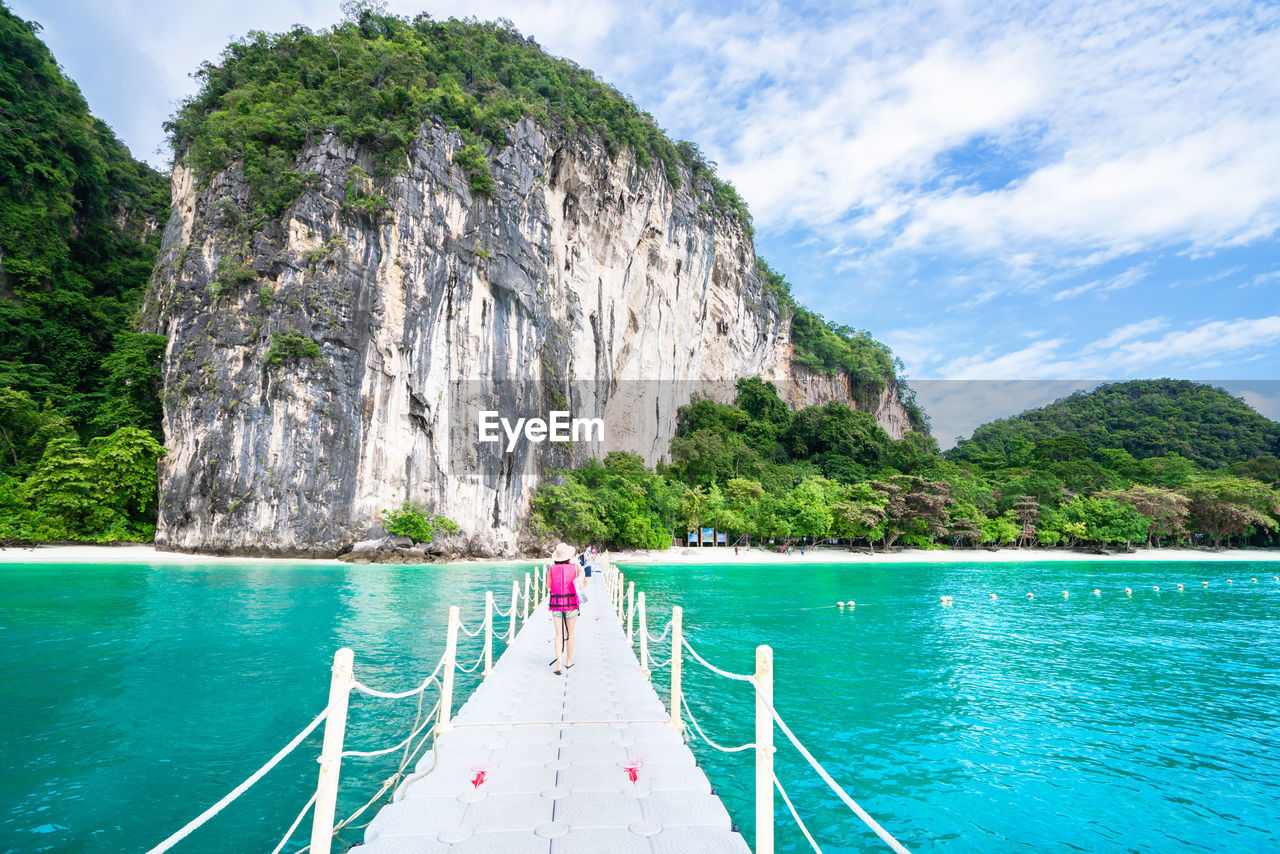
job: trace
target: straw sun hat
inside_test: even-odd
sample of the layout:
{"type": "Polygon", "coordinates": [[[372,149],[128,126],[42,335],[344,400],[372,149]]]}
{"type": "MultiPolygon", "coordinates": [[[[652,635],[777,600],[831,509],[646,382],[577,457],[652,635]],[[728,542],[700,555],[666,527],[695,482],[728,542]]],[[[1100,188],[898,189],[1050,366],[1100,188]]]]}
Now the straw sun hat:
{"type": "Polygon", "coordinates": [[[573,547],[566,543],[561,542],[555,549],[552,555],[552,562],[561,563],[571,560],[575,554],[573,547]]]}

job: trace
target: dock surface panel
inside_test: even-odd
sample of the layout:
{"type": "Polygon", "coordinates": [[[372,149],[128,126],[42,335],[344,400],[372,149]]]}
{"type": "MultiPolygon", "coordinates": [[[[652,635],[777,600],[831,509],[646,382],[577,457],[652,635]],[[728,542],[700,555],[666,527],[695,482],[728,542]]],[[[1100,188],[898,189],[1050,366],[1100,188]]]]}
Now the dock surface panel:
{"type": "Polygon", "coordinates": [[[541,604],[453,720],[453,728],[438,735],[436,749],[421,758],[415,771],[431,773],[409,784],[401,801],[384,806],[366,830],[364,844],[351,849],[352,854],[424,854],[476,852],[498,854],[751,854],[741,834],[733,831],[729,815],[677,729],[668,724],[669,714],[642,670],[607,597],[601,576],[594,576],[575,631],[576,665],[561,676],[552,674],[553,634],[550,612],[541,604]]]}

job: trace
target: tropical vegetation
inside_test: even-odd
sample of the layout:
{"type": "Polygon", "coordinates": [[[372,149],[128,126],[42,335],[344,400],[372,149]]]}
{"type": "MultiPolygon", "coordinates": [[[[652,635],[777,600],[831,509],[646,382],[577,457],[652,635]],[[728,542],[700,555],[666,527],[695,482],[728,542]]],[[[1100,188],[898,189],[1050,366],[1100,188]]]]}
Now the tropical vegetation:
{"type": "MultiPolygon", "coordinates": [[[[1130,394],[1152,408],[1162,388],[1175,402],[1163,409],[1172,436],[1218,436],[1210,427],[1227,411],[1259,435],[1274,436],[1278,427],[1220,389],[1166,381],[1110,385],[1054,404],[1065,424],[1089,423],[1088,439],[1069,433],[1048,434],[1034,443],[986,444],[980,455],[971,442],[943,456],[927,433],[912,431],[893,441],[870,415],[837,402],[790,411],[770,383],[754,378],[740,381],[733,404],[699,399],[682,408],[667,459],[651,470],[635,455],[615,453],[567,472],[540,489],[533,500],[534,524],[571,540],[631,548],[664,548],[690,531],[708,527],[730,534],[730,541],[775,544],[830,541],[881,549],[904,545],[926,548],[964,548],[986,544],[1021,547],[1124,547],[1134,544],[1276,544],[1280,517],[1280,462],[1276,443],[1252,445],[1254,457],[1226,466],[1223,448],[1242,447],[1228,437],[1191,447],[1191,456],[1136,445],[1142,458],[1122,446],[1132,441],[1131,416],[1122,406],[1115,412],[1098,405],[1130,394]],[[1199,405],[1179,408],[1176,401],[1190,395],[1199,405]],[[1075,421],[1076,412],[1090,412],[1097,420],[1075,421]],[[1219,460],[1217,468],[1200,464],[1200,460],[1219,460]]],[[[1002,430],[1016,432],[1017,418],[999,422],[1002,430]]]]}
{"type": "Polygon", "coordinates": [[[169,181],[131,155],[105,124],[91,115],[76,85],[65,77],[38,35],[39,25],[21,19],[0,4],[0,540],[151,539],[155,515],[156,461],[161,456],[159,387],[164,338],[136,332],[129,326],[154,263],[169,206],[169,181]]]}

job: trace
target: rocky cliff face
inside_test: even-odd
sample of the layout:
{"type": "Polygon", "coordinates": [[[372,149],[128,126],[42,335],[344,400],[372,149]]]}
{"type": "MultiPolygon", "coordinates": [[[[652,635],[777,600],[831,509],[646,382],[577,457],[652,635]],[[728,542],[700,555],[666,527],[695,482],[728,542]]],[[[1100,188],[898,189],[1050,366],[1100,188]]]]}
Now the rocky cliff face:
{"type": "Polygon", "coordinates": [[[792,410],[814,405],[821,405],[834,400],[844,401],[853,407],[871,414],[876,418],[878,424],[895,440],[901,439],[905,433],[913,429],[908,413],[899,400],[897,384],[892,381],[871,395],[871,399],[861,398],[854,394],[849,377],[843,373],[829,374],[815,372],[800,364],[792,363],[786,379],[779,387],[780,392],[792,410]]]}
{"type": "MultiPolygon", "coordinates": [[[[652,463],[663,455],[675,430],[676,411],[695,389],[728,399],[736,378],[761,374],[787,388],[793,380],[788,326],[754,274],[754,247],[735,221],[712,214],[657,170],[638,168],[629,152],[611,158],[602,148],[557,136],[526,120],[512,129],[512,145],[490,156],[496,189],[487,197],[472,194],[467,174],[452,162],[461,137],[440,127],[425,125],[411,151],[410,169],[375,187],[369,158],[331,138],[320,140],[298,160],[309,188],[275,225],[250,223],[249,187],[234,167],[202,187],[181,164],[174,169],[172,216],[143,313],[147,324],[170,339],[165,364],[165,434],[170,456],[163,460],[158,545],[174,549],[240,553],[331,554],[364,533],[381,511],[408,499],[427,501],[460,524],[473,553],[513,554],[531,494],[543,474],[605,450],[632,450],[652,463]],[[478,441],[477,418],[486,409],[513,419],[559,409],[604,420],[604,440],[553,445],[520,441],[513,450],[478,441]]],[[[796,403],[849,398],[847,380],[806,375],[791,396],[796,403]]],[[[876,415],[897,436],[906,417],[890,393],[876,415]]]]}

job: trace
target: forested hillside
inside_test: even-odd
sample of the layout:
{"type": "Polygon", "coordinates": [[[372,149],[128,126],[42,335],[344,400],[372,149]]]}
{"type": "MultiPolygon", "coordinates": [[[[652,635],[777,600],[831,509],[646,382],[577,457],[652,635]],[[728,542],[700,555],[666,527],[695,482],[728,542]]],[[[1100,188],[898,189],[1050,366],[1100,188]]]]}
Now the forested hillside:
{"type": "Polygon", "coordinates": [[[1210,470],[1280,452],[1280,425],[1260,415],[1243,401],[1217,388],[1189,381],[1158,379],[1107,384],[1088,392],[1078,392],[1052,404],[982,426],[946,454],[949,459],[983,464],[992,460],[1025,463],[1035,459],[1060,460],[1085,457],[1103,449],[1120,449],[1141,460],[1176,453],[1210,470]]]}
{"type": "Polygon", "coordinates": [[[159,361],[164,339],[134,333],[129,326],[152,268],[169,204],[169,180],[132,156],[105,124],[91,115],[76,85],[65,77],[38,35],[39,25],[22,20],[0,4],[0,538],[39,539],[84,538],[106,539],[149,538],[155,491],[155,460],[159,452],[159,361]]]}
{"type": "Polygon", "coordinates": [[[618,454],[563,475],[560,483],[544,485],[535,499],[535,524],[578,542],[600,542],[623,547],[664,547],[687,531],[709,526],[729,534],[729,539],[782,545],[831,539],[878,548],[906,545],[927,548],[999,545],[1027,547],[1250,543],[1273,546],[1280,521],[1280,461],[1272,453],[1277,427],[1240,401],[1207,386],[1169,381],[1118,384],[1047,407],[1085,435],[1052,431],[1041,410],[979,429],[988,440],[978,454],[976,440],[942,457],[929,437],[913,432],[894,443],[868,417],[836,403],[790,413],[769,383],[742,380],[735,405],[697,401],[682,410],[680,435],[671,443],[669,463],[648,471],[637,458],[618,454]],[[1026,417],[1042,431],[1034,442],[1016,426],[1026,417]],[[1171,446],[1185,452],[1163,451],[1157,417],[1163,417],[1171,446]],[[1249,456],[1225,469],[1221,463],[1249,456]]]}

